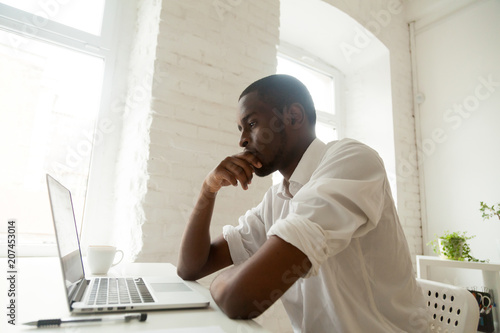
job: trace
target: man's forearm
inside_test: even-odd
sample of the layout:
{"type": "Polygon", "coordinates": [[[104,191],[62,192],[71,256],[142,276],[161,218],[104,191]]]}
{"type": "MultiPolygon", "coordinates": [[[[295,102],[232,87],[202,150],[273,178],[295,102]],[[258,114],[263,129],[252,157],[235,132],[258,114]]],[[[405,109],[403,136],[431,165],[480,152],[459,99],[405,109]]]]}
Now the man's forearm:
{"type": "Polygon", "coordinates": [[[204,184],[200,193],[196,204],[185,229],[181,244],[178,265],[178,275],[185,279],[193,280],[198,278],[209,257],[211,244],[210,234],[209,230],[216,196],[216,193],[212,193],[207,191],[204,184]]]}
{"type": "Polygon", "coordinates": [[[197,202],[186,227],[181,244],[178,266],[178,275],[185,279],[192,280],[200,278],[232,264],[232,260],[230,255],[229,246],[221,235],[213,241],[211,241],[209,232],[211,220],[217,192],[223,187],[232,185],[235,186],[239,183],[243,189],[247,189],[252,179],[254,167],[259,168],[263,165],[257,160],[255,156],[247,152],[243,152],[226,158],[208,174],[203,183],[197,202]]]}
{"type": "Polygon", "coordinates": [[[256,317],[262,313],[278,299],[300,278],[306,275],[311,267],[311,263],[306,255],[296,247],[276,236],[271,236],[251,258],[239,265],[224,271],[213,280],[210,288],[213,299],[222,310],[231,318],[247,319],[256,317]]]}

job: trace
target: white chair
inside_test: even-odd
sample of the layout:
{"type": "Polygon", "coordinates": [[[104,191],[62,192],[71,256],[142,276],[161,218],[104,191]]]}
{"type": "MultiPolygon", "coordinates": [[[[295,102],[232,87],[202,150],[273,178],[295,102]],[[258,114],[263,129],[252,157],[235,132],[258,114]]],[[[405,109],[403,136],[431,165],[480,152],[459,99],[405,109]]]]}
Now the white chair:
{"type": "Polygon", "coordinates": [[[452,333],[464,333],[477,332],[479,320],[479,307],[475,298],[467,289],[451,285],[423,279],[417,279],[423,291],[428,309],[431,317],[429,332],[452,333]]]}

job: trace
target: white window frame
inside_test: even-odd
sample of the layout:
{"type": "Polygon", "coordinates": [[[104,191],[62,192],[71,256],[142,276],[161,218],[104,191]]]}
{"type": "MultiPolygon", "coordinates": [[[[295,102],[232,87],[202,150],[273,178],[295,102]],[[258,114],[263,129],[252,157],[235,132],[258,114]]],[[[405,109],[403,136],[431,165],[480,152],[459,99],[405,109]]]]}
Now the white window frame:
{"type": "MultiPolygon", "coordinates": [[[[105,0],[102,23],[100,35],[96,35],[50,20],[51,13],[44,12],[41,8],[37,15],[0,3],[0,29],[23,37],[50,43],[100,58],[104,61],[104,71],[102,81],[101,101],[95,125],[99,124],[99,118],[106,116],[104,110],[109,109],[113,87],[113,79],[117,60],[118,48],[117,35],[121,29],[117,29],[118,19],[117,14],[123,13],[123,10],[130,11],[135,3],[131,4],[122,2],[118,0],[105,0]]],[[[19,256],[54,256],[58,254],[55,244],[41,244],[18,245],[19,256]]],[[[89,179],[93,171],[89,166],[89,179]]],[[[15,37],[13,41],[13,48],[16,42],[15,37]]],[[[6,256],[2,251],[1,256],[6,256]]],[[[94,144],[93,151],[96,149],[94,144]]]]}
{"type": "Polygon", "coordinates": [[[291,44],[282,41],[278,49],[278,56],[292,61],[298,64],[329,76],[333,77],[335,84],[333,93],[335,96],[335,115],[329,114],[320,110],[316,110],[317,122],[330,125],[336,129],[339,139],[344,138],[345,136],[345,125],[344,90],[344,77],[343,73],[318,57],[291,44]]]}
{"type": "Polygon", "coordinates": [[[0,28],[16,34],[53,43],[79,51],[107,59],[111,48],[112,35],[111,32],[118,3],[117,0],[106,0],[103,16],[103,23],[100,37],[62,24],[51,20],[48,14],[42,10],[39,12],[45,16],[40,16],[17,9],[4,4],[0,3],[0,28]]]}

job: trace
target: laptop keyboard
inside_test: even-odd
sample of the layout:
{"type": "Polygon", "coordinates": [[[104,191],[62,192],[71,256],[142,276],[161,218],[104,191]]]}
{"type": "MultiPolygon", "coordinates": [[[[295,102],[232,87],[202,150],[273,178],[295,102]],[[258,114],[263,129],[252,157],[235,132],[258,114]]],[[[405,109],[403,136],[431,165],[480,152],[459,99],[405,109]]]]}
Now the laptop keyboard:
{"type": "Polygon", "coordinates": [[[126,304],[149,303],[155,302],[152,296],[142,278],[95,278],[90,294],[87,305],[126,304]]]}

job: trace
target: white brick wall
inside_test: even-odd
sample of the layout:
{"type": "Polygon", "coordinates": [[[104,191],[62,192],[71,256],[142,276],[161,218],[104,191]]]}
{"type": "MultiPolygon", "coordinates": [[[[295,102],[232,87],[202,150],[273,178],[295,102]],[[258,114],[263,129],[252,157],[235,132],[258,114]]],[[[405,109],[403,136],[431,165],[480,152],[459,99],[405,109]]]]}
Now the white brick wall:
{"type": "MultiPolygon", "coordinates": [[[[411,156],[411,152],[415,150],[415,125],[413,105],[411,64],[409,48],[409,32],[403,10],[401,14],[392,16],[391,25],[386,29],[382,30],[379,37],[391,51],[391,68],[394,126],[396,161],[396,169],[398,192],[398,211],[409,245],[413,261],[416,254],[421,254],[423,250],[420,207],[420,196],[418,168],[409,174],[401,172],[401,165],[411,156]]],[[[395,1],[389,0],[389,4],[395,1]]]]}
{"type": "MultiPolygon", "coordinates": [[[[236,125],[237,98],[243,89],[256,79],[274,73],[276,65],[276,46],[279,42],[279,1],[268,1],[238,2],[225,0],[210,2],[170,0],[163,2],[158,40],[156,65],[168,73],[152,91],[152,118],[150,136],[149,156],[147,166],[149,177],[144,204],[145,221],[142,228],[143,248],[136,260],[143,261],[164,261],[176,263],[181,234],[198,194],[202,182],[207,173],[228,155],[239,151],[238,142],[239,137],[236,125]]],[[[247,209],[259,203],[272,180],[267,179],[254,182],[249,192],[231,188],[223,190],[218,197],[212,228],[213,235],[219,235],[224,224],[237,224],[237,218],[247,209]]]]}

